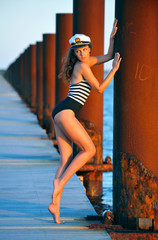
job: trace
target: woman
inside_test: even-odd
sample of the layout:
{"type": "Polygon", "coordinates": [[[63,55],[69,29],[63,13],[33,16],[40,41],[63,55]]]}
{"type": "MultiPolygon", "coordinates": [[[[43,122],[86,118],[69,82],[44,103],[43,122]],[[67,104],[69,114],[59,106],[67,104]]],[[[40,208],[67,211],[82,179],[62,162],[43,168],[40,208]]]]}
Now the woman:
{"type": "Polygon", "coordinates": [[[106,62],[112,59],[114,37],[117,31],[117,20],[114,21],[113,30],[110,36],[110,43],[108,52],[106,55],[95,57],[90,57],[91,49],[91,41],[89,37],[82,34],[75,34],[69,41],[71,45],[64,67],[62,74],[65,78],[66,81],[70,82],[70,87],[68,97],[54,108],[52,115],[55,129],[56,137],[60,153],[60,160],[58,169],[54,181],[54,189],[52,197],[52,201],[48,208],[48,209],[52,214],[55,221],[58,224],[62,223],[60,220],[60,202],[63,189],[65,185],[72,176],[90,159],[95,155],[96,149],[91,139],[76,117],[90,93],[91,88],[92,88],[99,93],[102,93],[110,83],[119,67],[121,59],[119,53],[115,54],[111,71],[109,73],[105,79],[100,84],[93,74],[90,67],[106,62]],[[72,142],[74,142],[81,150],[75,157],[73,160],[72,155],[72,142]]]}

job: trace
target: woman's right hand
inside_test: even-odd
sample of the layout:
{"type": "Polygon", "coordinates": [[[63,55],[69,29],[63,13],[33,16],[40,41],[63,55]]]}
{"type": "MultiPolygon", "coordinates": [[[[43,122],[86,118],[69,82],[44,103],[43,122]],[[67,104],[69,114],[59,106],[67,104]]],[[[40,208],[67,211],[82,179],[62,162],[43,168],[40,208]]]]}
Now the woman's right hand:
{"type": "Polygon", "coordinates": [[[121,58],[119,53],[115,53],[115,55],[112,65],[113,69],[116,71],[119,69],[120,63],[122,59],[123,58],[121,58]]]}

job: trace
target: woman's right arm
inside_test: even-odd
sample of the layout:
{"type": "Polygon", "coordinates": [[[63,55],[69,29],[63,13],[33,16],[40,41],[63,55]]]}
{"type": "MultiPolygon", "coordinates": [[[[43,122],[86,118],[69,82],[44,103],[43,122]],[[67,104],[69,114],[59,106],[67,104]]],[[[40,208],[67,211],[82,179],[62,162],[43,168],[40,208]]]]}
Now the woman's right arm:
{"type": "Polygon", "coordinates": [[[104,63],[110,60],[112,60],[113,56],[114,44],[114,38],[117,32],[118,27],[117,26],[118,21],[116,18],[113,25],[113,27],[110,37],[109,46],[107,54],[99,56],[94,57],[96,56],[94,56],[90,57],[90,62],[89,64],[91,68],[92,66],[104,63]]]}
{"type": "Polygon", "coordinates": [[[121,60],[120,55],[119,53],[116,53],[114,58],[112,68],[111,70],[104,80],[100,83],[99,82],[95,77],[92,72],[90,68],[87,64],[83,63],[82,62],[81,69],[81,73],[91,86],[96,91],[99,93],[103,93],[106,88],[110,83],[114,76],[116,72],[119,68],[121,60]]]}

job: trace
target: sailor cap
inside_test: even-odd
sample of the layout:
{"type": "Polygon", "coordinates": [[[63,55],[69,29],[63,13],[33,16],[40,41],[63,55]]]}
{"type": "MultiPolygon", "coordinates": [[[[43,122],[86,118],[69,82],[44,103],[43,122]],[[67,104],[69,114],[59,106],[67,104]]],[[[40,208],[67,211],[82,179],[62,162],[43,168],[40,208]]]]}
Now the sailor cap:
{"type": "Polygon", "coordinates": [[[87,36],[83,34],[75,34],[69,41],[69,42],[71,45],[71,49],[75,49],[86,46],[87,45],[91,44],[91,40],[90,37],[87,36]]]}

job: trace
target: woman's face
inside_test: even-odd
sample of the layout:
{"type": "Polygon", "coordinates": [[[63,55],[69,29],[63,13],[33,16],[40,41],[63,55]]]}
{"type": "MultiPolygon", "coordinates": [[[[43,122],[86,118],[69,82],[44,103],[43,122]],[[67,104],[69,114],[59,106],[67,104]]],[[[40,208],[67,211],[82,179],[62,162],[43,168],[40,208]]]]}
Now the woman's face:
{"type": "Polygon", "coordinates": [[[74,51],[75,54],[79,61],[83,62],[87,62],[89,58],[91,50],[89,46],[88,45],[83,47],[82,47],[75,50],[74,51]]]}

